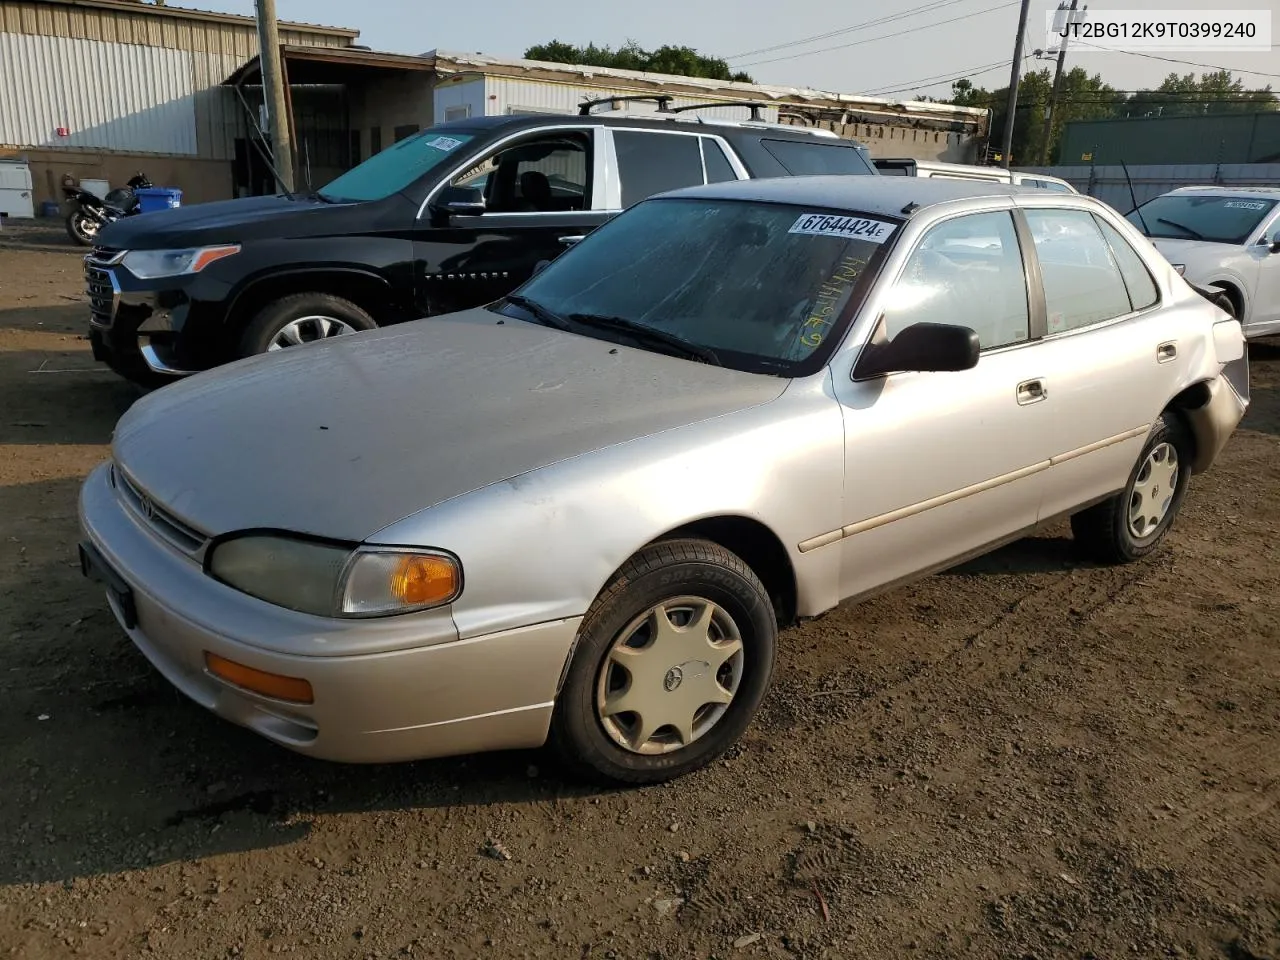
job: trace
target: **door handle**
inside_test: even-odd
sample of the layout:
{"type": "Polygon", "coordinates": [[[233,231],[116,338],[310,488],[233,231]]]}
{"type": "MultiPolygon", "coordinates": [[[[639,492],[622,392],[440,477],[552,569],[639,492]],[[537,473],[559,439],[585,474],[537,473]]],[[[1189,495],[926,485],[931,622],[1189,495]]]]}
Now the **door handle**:
{"type": "Polygon", "coordinates": [[[1021,405],[1026,405],[1042,401],[1047,398],[1047,389],[1043,380],[1033,379],[1018,384],[1016,392],[1017,402],[1021,405]]]}
{"type": "Polygon", "coordinates": [[[1177,347],[1176,342],[1167,342],[1161,344],[1157,347],[1156,356],[1158,363],[1165,363],[1177,358],[1177,347]]]}
{"type": "Polygon", "coordinates": [[[564,236],[559,238],[559,242],[564,245],[571,246],[579,242],[585,238],[585,235],[571,235],[569,236],[564,236]]]}

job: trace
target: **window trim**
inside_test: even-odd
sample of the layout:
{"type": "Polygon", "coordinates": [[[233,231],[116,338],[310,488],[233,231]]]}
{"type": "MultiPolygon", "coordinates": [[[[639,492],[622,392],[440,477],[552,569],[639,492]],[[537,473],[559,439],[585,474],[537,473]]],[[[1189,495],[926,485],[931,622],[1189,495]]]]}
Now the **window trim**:
{"type": "MultiPolygon", "coordinates": [[[[1025,246],[1030,237],[1029,229],[1024,240],[1024,224],[1020,224],[1018,207],[1009,206],[974,210],[961,210],[936,219],[925,226],[910,248],[902,256],[900,264],[891,280],[881,279],[884,291],[892,290],[902,278],[912,258],[923,243],[935,229],[960,218],[996,214],[1011,217],[1023,267],[1024,287],[1027,293],[1028,335],[1025,339],[997,346],[980,348],[980,355],[985,356],[1025,347],[1037,343],[1043,336],[1036,336],[1037,322],[1044,331],[1046,311],[1037,260],[1034,274],[1025,246]]],[[[881,307],[868,342],[884,339],[887,311],[881,307]]]]}
{"type": "MultiPolygon", "coordinates": [[[[567,123],[521,129],[500,138],[486,142],[481,149],[474,152],[439,180],[429,191],[420,205],[415,221],[426,219],[432,201],[454,178],[475,166],[479,160],[499,151],[512,141],[544,133],[573,132],[584,134],[589,138],[589,162],[591,166],[592,206],[581,211],[567,211],[573,214],[598,213],[608,209],[597,206],[604,194],[603,172],[600,155],[601,145],[600,131],[604,128],[597,124],[581,124],[567,123]]],[[[534,211],[519,212],[502,212],[500,216],[523,218],[559,215],[558,212],[534,211]]],[[[483,220],[484,214],[470,219],[483,220]]]]}
{"type": "MultiPolygon", "coordinates": [[[[1128,321],[1161,308],[1164,302],[1164,292],[1158,281],[1152,276],[1158,295],[1155,304],[1141,310],[1133,310],[1131,296],[1121,274],[1121,280],[1131,307],[1129,312],[1115,317],[1096,321],[1090,324],[1054,333],[1047,332],[1047,297],[1043,291],[1042,265],[1031,232],[1029,222],[1025,222],[1025,210],[1046,210],[1083,213],[1098,218],[1100,213],[1090,206],[1062,205],[1039,203],[1027,203],[1017,205],[1017,211],[1024,221],[1031,254],[1035,261],[1041,284],[1041,300],[1045,313],[1045,333],[1040,342],[1052,342],[1080,333],[1094,331],[1103,327],[1128,321]]],[[[1150,275],[1150,267],[1144,256],[1135,249],[1150,275]]],[[[1099,234],[1104,244],[1111,249],[1100,229],[1099,234]]],[[[1116,270],[1119,275],[1119,265],[1116,261],[1116,270]]],[[[1111,225],[1123,236],[1123,232],[1111,225]]]]}

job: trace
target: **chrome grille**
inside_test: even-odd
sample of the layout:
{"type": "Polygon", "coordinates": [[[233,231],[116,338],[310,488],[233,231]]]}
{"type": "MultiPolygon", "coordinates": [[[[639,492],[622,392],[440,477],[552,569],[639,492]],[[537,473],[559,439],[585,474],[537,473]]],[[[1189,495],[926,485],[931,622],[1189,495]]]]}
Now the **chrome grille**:
{"type": "Polygon", "coordinates": [[[196,555],[206,545],[208,538],[199,531],[183,522],[152,500],[116,466],[111,466],[111,480],[121,500],[130,511],[162,539],[187,555],[196,555]]]}
{"type": "Polygon", "coordinates": [[[84,259],[84,269],[87,297],[90,305],[91,321],[96,326],[108,328],[113,324],[119,300],[119,289],[111,267],[122,259],[125,251],[118,251],[95,246],[92,253],[84,259]]]}

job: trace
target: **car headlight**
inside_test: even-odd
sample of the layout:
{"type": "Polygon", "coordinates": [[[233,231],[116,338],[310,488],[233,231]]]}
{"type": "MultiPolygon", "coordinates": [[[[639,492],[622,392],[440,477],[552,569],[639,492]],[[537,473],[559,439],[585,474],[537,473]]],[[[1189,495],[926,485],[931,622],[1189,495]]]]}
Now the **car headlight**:
{"type": "Polygon", "coordinates": [[[393,548],[344,546],[282,535],[252,534],[224,540],[214,546],[205,565],[210,576],[258,599],[297,611],[327,617],[375,617],[411,612],[444,605],[456,599],[462,588],[462,571],[457,559],[442,551],[393,548]]]}
{"type": "Polygon", "coordinates": [[[123,259],[123,265],[139,279],[150,279],[198,273],[213,262],[238,253],[242,249],[239,244],[162,250],[131,250],[123,259]]]}
{"type": "Polygon", "coordinates": [[[1185,276],[1186,266],[1185,264],[1171,264],[1177,273],[1181,276],[1185,276]]]}

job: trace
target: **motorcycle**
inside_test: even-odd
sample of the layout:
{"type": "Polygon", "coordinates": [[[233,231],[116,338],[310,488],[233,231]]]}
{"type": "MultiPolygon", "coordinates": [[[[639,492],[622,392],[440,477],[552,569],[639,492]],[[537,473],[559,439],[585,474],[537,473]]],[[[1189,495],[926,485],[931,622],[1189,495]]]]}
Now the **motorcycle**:
{"type": "Polygon", "coordinates": [[[144,173],[140,172],[123,187],[112,190],[103,199],[81,188],[76,183],[64,179],[63,193],[74,206],[66,221],[67,232],[73,241],[85,246],[92,246],[100,229],[121,218],[136,215],[140,212],[136,190],[154,186],[144,173]]]}

